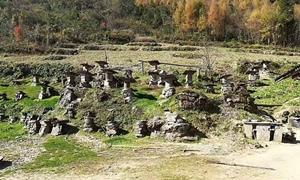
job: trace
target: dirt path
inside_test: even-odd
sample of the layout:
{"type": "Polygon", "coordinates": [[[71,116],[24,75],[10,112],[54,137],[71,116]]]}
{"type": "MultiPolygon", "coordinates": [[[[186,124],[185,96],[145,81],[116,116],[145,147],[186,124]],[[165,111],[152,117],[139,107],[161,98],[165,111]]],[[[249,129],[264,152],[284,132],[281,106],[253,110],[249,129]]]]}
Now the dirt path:
{"type": "MultiPolygon", "coordinates": [[[[267,148],[260,149],[249,151],[242,153],[235,153],[230,155],[223,158],[219,158],[221,162],[240,165],[249,166],[254,166],[252,167],[226,166],[227,165],[215,165],[218,170],[225,173],[218,175],[213,179],[224,179],[263,180],[267,179],[280,180],[291,180],[300,179],[300,172],[299,168],[300,156],[299,157],[300,149],[300,144],[290,144],[274,143],[270,143],[267,148]],[[270,169],[261,169],[263,168],[272,168],[270,169]],[[254,167],[262,167],[260,168],[252,168],[254,167]]],[[[296,133],[300,136],[300,131],[296,133]]],[[[299,141],[300,137],[297,137],[299,141]]]]}
{"type": "Polygon", "coordinates": [[[26,179],[30,180],[49,179],[53,180],[58,179],[77,179],[163,179],[193,179],[216,180],[229,180],[233,179],[246,180],[263,180],[267,179],[278,180],[294,180],[300,178],[300,172],[298,169],[298,164],[300,161],[300,144],[291,144],[269,143],[267,148],[240,151],[233,153],[226,152],[226,146],[209,143],[189,144],[164,143],[154,145],[159,148],[158,150],[152,149],[144,149],[145,147],[130,150],[118,149],[111,149],[101,153],[108,155],[108,159],[90,164],[85,164],[81,166],[73,166],[70,172],[59,174],[36,172],[28,174],[23,172],[18,172],[2,178],[5,179],[26,179]],[[202,151],[198,154],[192,153],[183,153],[182,149],[196,149],[202,151]],[[211,161],[215,161],[235,165],[231,166],[211,163],[211,161]]]}

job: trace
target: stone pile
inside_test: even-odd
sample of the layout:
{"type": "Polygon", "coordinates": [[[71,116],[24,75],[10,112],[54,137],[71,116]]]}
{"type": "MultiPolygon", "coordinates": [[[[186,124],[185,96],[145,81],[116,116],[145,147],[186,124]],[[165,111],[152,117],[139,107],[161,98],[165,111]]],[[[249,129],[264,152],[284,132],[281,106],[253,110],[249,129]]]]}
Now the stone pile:
{"type": "Polygon", "coordinates": [[[41,100],[51,97],[51,88],[49,87],[45,84],[44,83],[41,87],[41,90],[39,94],[38,99],[41,100]]]}
{"type": "Polygon", "coordinates": [[[209,101],[208,97],[203,94],[199,94],[192,91],[185,91],[179,94],[178,94],[177,98],[179,101],[179,105],[182,109],[187,110],[207,110],[209,107],[209,101]]]}
{"type": "Polygon", "coordinates": [[[251,97],[250,93],[248,92],[247,85],[244,83],[238,83],[235,88],[235,89],[232,93],[224,95],[224,102],[226,106],[233,107],[240,109],[248,110],[249,111],[253,111],[257,110],[257,107],[254,102],[255,100],[255,99],[251,97]]]}
{"type": "Polygon", "coordinates": [[[106,135],[110,137],[120,135],[122,131],[120,128],[118,123],[113,120],[109,120],[106,124],[105,127],[105,131],[106,135]]]}
{"type": "Polygon", "coordinates": [[[63,135],[67,133],[68,131],[68,127],[70,127],[66,124],[70,121],[64,120],[60,120],[55,119],[51,120],[52,127],[51,134],[51,135],[56,136],[63,135]]]}
{"type": "Polygon", "coordinates": [[[35,74],[34,74],[32,78],[32,82],[31,86],[35,86],[39,85],[40,81],[39,83],[39,75],[35,74]]]}
{"type": "Polygon", "coordinates": [[[56,136],[63,135],[67,133],[68,131],[69,125],[67,125],[68,121],[63,121],[56,119],[42,120],[42,118],[41,116],[33,115],[29,113],[22,113],[20,120],[24,125],[25,129],[27,129],[28,133],[33,135],[38,134],[41,136],[43,136],[49,134],[56,136]]]}
{"type": "Polygon", "coordinates": [[[171,141],[179,141],[190,140],[194,141],[199,139],[200,133],[199,131],[184,119],[181,117],[176,113],[166,112],[165,117],[161,118],[157,117],[150,121],[149,122],[145,121],[140,121],[136,123],[135,129],[135,133],[136,137],[144,137],[149,135],[153,137],[154,136],[161,136],[165,138],[166,140],[171,141]]]}
{"type": "Polygon", "coordinates": [[[147,121],[143,120],[141,121],[136,122],[136,124],[134,128],[136,129],[134,129],[135,135],[136,137],[140,138],[150,135],[150,131],[149,133],[147,121]]]}
{"type": "Polygon", "coordinates": [[[159,70],[152,70],[148,72],[149,76],[149,86],[151,87],[155,87],[159,85],[159,81],[161,80],[160,75],[158,71],[159,70]]]}
{"type": "Polygon", "coordinates": [[[175,95],[176,91],[175,84],[174,86],[174,81],[176,81],[176,79],[175,75],[171,74],[166,74],[168,75],[163,75],[162,78],[165,83],[165,85],[161,95],[162,98],[168,98],[174,95],[175,95]]]}
{"type": "Polygon", "coordinates": [[[15,101],[19,101],[23,99],[25,97],[25,93],[22,91],[18,91],[15,96],[15,101]]]}
{"type": "Polygon", "coordinates": [[[41,117],[36,115],[28,114],[27,115],[24,122],[25,127],[27,130],[29,134],[37,134],[39,131],[41,127],[40,120],[41,122],[41,117]]]}
{"type": "Polygon", "coordinates": [[[95,130],[94,117],[93,113],[88,111],[88,113],[87,111],[84,115],[84,120],[83,131],[88,132],[89,132],[89,133],[94,131],[95,130]]]}
{"type": "Polygon", "coordinates": [[[70,104],[77,100],[77,96],[75,94],[74,89],[70,87],[66,87],[63,91],[60,97],[60,103],[59,101],[60,106],[65,107],[66,107],[70,104]]]}
{"type": "Polygon", "coordinates": [[[122,95],[125,103],[130,103],[133,99],[133,91],[130,86],[130,80],[129,78],[127,79],[128,78],[124,79],[124,87],[122,91],[122,95]]]}
{"type": "Polygon", "coordinates": [[[92,78],[92,74],[88,71],[82,71],[80,74],[80,82],[79,87],[82,88],[89,88],[93,87],[91,85],[92,78]]]}
{"type": "Polygon", "coordinates": [[[182,73],[186,76],[185,79],[186,86],[184,87],[188,88],[192,88],[193,84],[193,75],[197,72],[194,70],[187,70],[182,73]]]}
{"type": "Polygon", "coordinates": [[[65,115],[70,119],[74,119],[76,115],[76,110],[75,106],[77,106],[73,103],[71,103],[67,105],[65,115]]]}
{"type": "Polygon", "coordinates": [[[114,74],[118,73],[117,72],[111,69],[107,68],[105,69],[103,69],[104,77],[104,84],[103,82],[104,89],[109,89],[118,87],[117,86],[117,81],[114,76],[114,74]]]}

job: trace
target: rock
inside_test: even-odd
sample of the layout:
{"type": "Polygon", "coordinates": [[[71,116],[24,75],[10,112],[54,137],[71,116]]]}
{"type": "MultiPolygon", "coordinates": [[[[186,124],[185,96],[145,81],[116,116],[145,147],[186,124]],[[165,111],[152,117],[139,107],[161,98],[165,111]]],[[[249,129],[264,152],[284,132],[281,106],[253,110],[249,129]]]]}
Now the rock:
{"type": "Polygon", "coordinates": [[[78,74],[71,72],[69,72],[65,74],[66,78],[66,84],[65,82],[66,87],[74,87],[76,84],[75,85],[76,81],[75,83],[75,78],[77,75],[78,74]]]}
{"type": "Polygon", "coordinates": [[[15,96],[15,100],[18,101],[22,100],[25,96],[25,93],[22,91],[18,91],[15,96]]]}
{"type": "Polygon", "coordinates": [[[39,133],[40,136],[44,136],[51,133],[52,129],[52,125],[51,121],[41,121],[41,127],[39,133]]]}
{"type": "Polygon", "coordinates": [[[167,73],[167,72],[163,70],[160,70],[159,72],[159,76],[158,85],[160,86],[164,86],[165,84],[164,79],[162,77],[168,74],[167,73]]]}
{"type": "Polygon", "coordinates": [[[234,84],[229,82],[227,83],[225,83],[221,85],[221,92],[224,94],[231,94],[233,92],[234,88],[234,84]]]}
{"type": "Polygon", "coordinates": [[[164,118],[156,117],[150,121],[149,122],[143,121],[138,121],[135,126],[135,131],[136,137],[144,137],[150,134],[151,137],[155,137],[160,136],[165,138],[166,140],[171,141],[183,141],[185,140],[194,141],[199,139],[200,132],[194,127],[192,125],[182,118],[176,113],[166,112],[164,118]]]}
{"type": "Polygon", "coordinates": [[[185,76],[186,81],[185,79],[186,86],[184,87],[188,88],[191,88],[193,85],[193,74],[194,74],[197,72],[193,70],[187,70],[183,73],[186,77],[185,76]]]}
{"type": "Polygon", "coordinates": [[[76,114],[75,105],[76,104],[71,103],[69,104],[68,104],[66,108],[66,111],[65,116],[66,114],[69,118],[70,119],[74,119],[76,114]]]}
{"type": "Polygon", "coordinates": [[[33,135],[38,133],[41,127],[40,121],[39,118],[35,119],[36,118],[33,118],[28,121],[27,122],[26,128],[27,128],[29,134],[33,134],[33,135]]]}
{"type": "Polygon", "coordinates": [[[255,101],[254,97],[253,99],[247,89],[247,85],[244,83],[240,83],[236,85],[235,89],[232,93],[228,94],[224,94],[224,101],[226,106],[229,106],[244,110],[253,111],[257,110],[257,107],[254,102],[255,101]]]}
{"type": "Polygon", "coordinates": [[[12,115],[13,116],[9,116],[9,123],[12,123],[10,124],[17,122],[18,118],[17,117],[12,115]]]}
{"type": "Polygon", "coordinates": [[[187,110],[204,110],[208,109],[208,106],[209,102],[208,97],[203,94],[199,94],[192,91],[185,91],[181,93],[177,96],[177,98],[179,101],[179,105],[182,109],[187,110]]]}
{"type": "Polygon", "coordinates": [[[112,136],[116,136],[120,134],[121,131],[119,127],[119,124],[114,121],[108,121],[106,125],[105,124],[106,135],[110,137],[112,136]]]}
{"type": "Polygon", "coordinates": [[[135,136],[139,138],[144,137],[150,135],[150,133],[148,129],[147,121],[138,121],[135,126],[134,130],[135,136]]]}
{"type": "Polygon", "coordinates": [[[20,121],[21,123],[26,124],[25,122],[26,122],[27,117],[27,113],[26,112],[22,112],[21,114],[20,121]]]}
{"type": "Polygon", "coordinates": [[[89,133],[94,131],[95,130],[94,117],[93,113],[89,112],[86,112],[84,116],[84,122],[83,131],[88,132],[89,132],[89,133]]]}
{"type": "Polygon", "coordinates": [[[162,79],[165,83],[165,85],[161,95],[162,98],[168,98],[172,96],[176,93],[176,89],[174,85],[174,81],[176,81],[176,79],[175,75],[171,74],[167,74],[169,75],[165,75],[161,76],[162,79]]]}
{"type": "Polygon", "coordinates": [[[39,83],[39,76],[35,74],[35,76],[34,74],[32,78],[32,82],[31,86],[37,86],[39,83]]]}
{"type": "Polygon", "coordinates": [[[66,107],[71,103],[77,99],[77,98],[74,92],[73,88],[70,87],[66,87],[61,95],[59,104],[61,105],[59,106],[66,107]]]}
{"type": "Polygon", "coordinates": [[[156,137],[161,136],[161,127],[164,125],[165,121],[166,120],[164,120],[160,117],[155,117],[147,123],[148,129],[150,132],[150,136],[152,137],[156,137]]]}
{"type": "Polygon", "coordinates": [[[148,72],[149,76],[149,86],[152,87],[158,86],[158,84],[161,79],[159,75],[159,74],[158,70],[152,70],[148,72]]]}
{"type": "Polygon", "coordinates": [[[67,123],[69,121],[63,121],[55,120],[51,122],[53,127],[52,128],[51,135],[55,136],[64,135],[66,131],[67,123]]]}
{"type": "Polygon", "coordinates": [[[109,89],[117,87],[117,83],[115,78],[114,75],[114,74],[118,73],[117,72],[111,69],[107,68],[103,69],[103,72],[105,77],[103,85],[105,89],[109,89]]]}
{"type": "Polygon", "coordinates": [[[198,136],[196,128],[194,128],[191,124],[187,122],[176,113],[174,113],[166,112],[166,122],[161,128],[162,133],[165,134],[165,139],[171,141],[181,141],[185,139],[193,139],[189,137],[195,137],[193,138],[198,139],[198,136]]]}
{"type": "Polygon", "coordinates": [[[168,88],[164,88],[162,93],[162,97],[164,98],[168,98],[172,96],[176,93],[176,88],[174,87],[170,87],[168,88]]]}
{"type": "Polygon", "coordinates": [[[90,72],[86,71],[82,71],[80,74],[80,83],[79,87],[84,88],[91,88],[91,84],[90,83],[92,80],[92,74],[90,72]]]}
{"type": "Polygon", "coordinates": [[[50,87],[45,86],[47,85],[42,85],[44,86],[41,86],[41,90],[39,94],[38,99],[41,100],[51,97],[51,92],[50,87]]]}
{"type": "Polygon", "coordinates": [[[129,89],[123,89],[122,92],[123,98],[125,103],[129,103],[132,102],[133,98],[133,92],[131,88],[127,88],[129,89]]]}
{"type": "Polygon", "coordinates": [[[289,132],[284,132],[282,135],[282,142],[285,143],[297,143],[296,134],[296,133],[291,130],[287,131],[289,132]]]}

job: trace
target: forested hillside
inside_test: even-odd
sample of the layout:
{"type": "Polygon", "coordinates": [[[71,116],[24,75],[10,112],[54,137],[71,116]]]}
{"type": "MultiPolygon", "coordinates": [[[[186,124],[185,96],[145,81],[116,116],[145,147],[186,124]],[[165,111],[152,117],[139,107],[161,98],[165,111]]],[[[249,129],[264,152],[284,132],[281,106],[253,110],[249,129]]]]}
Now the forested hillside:
{"type": "Polygon", "coordinates": [[[213,40],[221,40],[219,41],[234,39],[241,41],[270,44],[271,43],[284,45],[296,43],[300,42],[300,5],[294,0],[137,0],[137,4],[141,6],[146,6],[153,5],[169,7],[172,13],[174,24],[176,28],[184,32],[193,31],[201,32],[206,34],[213,40]]]}
{"type": "Polygon", "coordinates": [[[174,41],[178,39],[191,40],[197,41],[204,38],[213,41],[239,41],[247,43],[258,43],[280,45],[287,46],[300,44],[300,3],[295,0],[100,0],[70,0],[66,1],[54,0],[0,0],[0,45],[2,46],[27,44],[32,46],[47,47],[58,42],[74,42],[78,43],[93,42],[100,42],[104,40],[109,40],[121,43],[128,42],[138,34],[156,36],[157,38],[174,41]]]}

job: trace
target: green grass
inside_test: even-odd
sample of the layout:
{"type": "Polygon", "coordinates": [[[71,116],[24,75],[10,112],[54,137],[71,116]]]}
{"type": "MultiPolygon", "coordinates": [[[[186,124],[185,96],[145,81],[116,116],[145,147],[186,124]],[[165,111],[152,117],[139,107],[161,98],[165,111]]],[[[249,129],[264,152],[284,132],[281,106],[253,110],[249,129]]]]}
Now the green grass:
{"type": "Polygon", "coordinates": [[[86,147],[80,145],[76,143],[69,139],[65,139],[64,137],[52,137],[47,140],[44,144],[45,151],[40,154],[34,161],[24,167],[25,170],[29,170],[30,171],[45,168],[51,168],[60,167],[71,164],[75,163],[79,163],[85,161],[93,160],[93,159],[97,158],[97,154],[86,147]]]}
{"type": "Polygon", "coordinates": [[[147,89],[139,87],[140,88],[135,88],[137,91],[135,93],[136,100],[133,103],[134,106],[143,110],[143,115],[144,113],[145,118],[150,118],[154,116],[154,115],[158,115],[162,113],[163,111],[162,107],[158,104],[159,94],[158,89],[151,90],[153,89],[147,89]]]}
{"type": "Polygon", "coordinates": [[[22,124],[12,124],[6,123],[2,122],[4,123],[0,123],[0,141],[5,141],[14,140],[14,139],[22,137],[24,134],[25,136],[25,131],[22,124]]]}
{"type": "Polygon", "coordinates": [[[24,111],[32,109],[45,108],[52,108],[54,109],[56,104],[58,103],[60,97],[58,96],[53,96],[53,97],[46,99],[42,100],[25,98],[25,99],[20,101],[19,105],[20,105],[25,108],[23,109],[24,111]]]}
{"type": "Polygon", "coordinates": [[[4,86],[0,86],[0,91],[1,93],[5,93],[7,94],[9,99],[14,99],[15,97],[16,92],[21,91],[25,92],[26,96],[29,98],[34,99],[38,98],[38,95],[40,91],[40,86],[30,86],[30,84],[25,84],[21,85],[11,86],[6,87],[4,86]]]}
{"type": "MultiPolygon", "coordinates": [[[[129,133],[125,135],[118,136],[112,137],[107,137],[105,134],[101,133],[91,133],[93,134],[88,133],[87,135],[91,135],[95,137],[105,144],[112,146],[119,146],[126,147],[131,148],[129,147],[137,146],[148,145],[152,143],[160,142],[165,141],[161,138],[152,138],[148,137],[140,138],[136,138],[134,134],[133,133],[129,133]]],[[[80,133],[84,134],[83,135],[87,133],[81,131],[80,133]]]]}
{"type": "Polygon", "coordinates": [[[288,79],[281,82],[270,82],[268,86],[257,88],[255,93],[253,95],[254,98],[256,98],[256,103],[258,104],[273,105],[281,105],[289,101],[298,97],[300,97],[300,82],[290,79],[288,79]]]}
{"type": "Polygon", "coordinates": [[[21,84],[23,85],[14,86],[10,86],[4,87],[6,86],[0,86],[0,92],[2,93],[6,93],[8,96],[9,101],[1,101],[0,104],[1,107],[5,107],[7,115],[11,115],[16,113],[16,111],[21,111],[19,110],[25,111],[29,111],[38,112],[43,111],[44,108],[50,108],[54,109],[56,104],[58,103],[60,97],[58,96],[54,96],[50,98],[42,100],[38,100],[38,95],[40,91],[40,87],[38,86],[34,87],[29,84],[21,84]],[[26,94],[25,98],[17,102],[15,102],[14,98],[17,91],[22,91],[26,94]]]}

